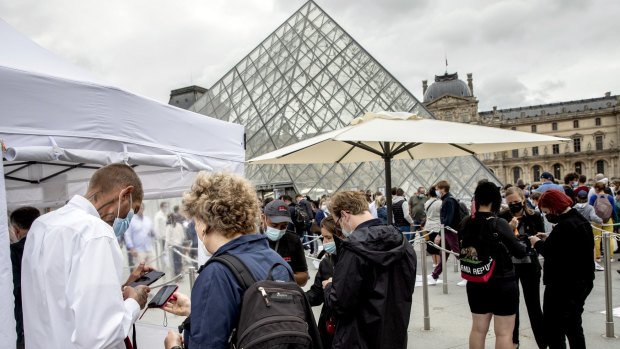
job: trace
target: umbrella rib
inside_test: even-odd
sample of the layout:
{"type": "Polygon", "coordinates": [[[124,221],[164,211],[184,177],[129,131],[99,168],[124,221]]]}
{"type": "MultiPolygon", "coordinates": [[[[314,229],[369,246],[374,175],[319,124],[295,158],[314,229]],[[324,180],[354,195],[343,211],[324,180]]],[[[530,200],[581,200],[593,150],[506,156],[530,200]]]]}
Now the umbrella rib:
{"type": "Polygon", "coordinates": [[[401,150],[411,143],[400,142],[402,143],[399,146],[392,150],[393,155],[394,154],[397,154],[401,152],[401,150]]]}
{"type": "Polygon", "coordinates": [[[414,158],[409,149],[407,150],[406,150],[409,155],[412,161],[413,159],[414,161],[414,158]]]}
{"type": "Polygon", "coordinates": [[[375,154],[382,157],[386,155],[385,154],[380,152],[373,148],[367,145],[360,142],[344,141],[342,142],[344,142],[351,145],[355,147],[358,147],[362,149],[375,154]]]}
{"type": "Polygon", "coordinates": [[[475,155],[475,152],[472,151],[463,147],[453,143],[448,143],[452,146],[459,149],[464,151],[472,155],[475,155]]]}
{"type": "Polygon", "coordinates": [[[352,145],[350,149],[343,154],[342,157],[339,158],[335,163],[339,164],[355,147],[355,145],[352,145]]]}
{"type": "Polygon", "coordinates": [[[407,144],[401,148],[402,147],[400,147],[391,154],[396,155],[405,151],[409,151],[409,150],[422,144],[421,142],[417,142],[415,143],[411,143],[407,144]]]}

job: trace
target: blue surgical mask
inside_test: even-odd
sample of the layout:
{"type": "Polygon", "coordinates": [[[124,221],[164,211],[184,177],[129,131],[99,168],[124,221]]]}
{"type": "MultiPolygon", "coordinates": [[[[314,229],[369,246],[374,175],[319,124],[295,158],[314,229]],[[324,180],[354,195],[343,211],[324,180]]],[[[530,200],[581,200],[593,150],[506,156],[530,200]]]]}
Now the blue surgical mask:
{"type": "Polygon", "coordinates": [[[336,245],[334,241],[327,243],[323,244],[323,248],[325,251],[326,252],[333,255],[334,254],[336,254],[336,245]]]}
{"type": "Polygon", "coordinates": [[[117,239],[121,239],[127,230],[134,215],[134,212],[132,202],[132,196],[130,193],[130,210],[125,218],[120,218],[120,199],[119,203],[117,215],[113,223],[113,228],[115,235],[117,239]]]}
{"type": "Polygon", "coordinates": [[[269,240],[273,241],[277,241],[282,238],[282,236],[286,233],[286,229],[281,230],[268,226],[265,232],[265,234],[269,240]]]}

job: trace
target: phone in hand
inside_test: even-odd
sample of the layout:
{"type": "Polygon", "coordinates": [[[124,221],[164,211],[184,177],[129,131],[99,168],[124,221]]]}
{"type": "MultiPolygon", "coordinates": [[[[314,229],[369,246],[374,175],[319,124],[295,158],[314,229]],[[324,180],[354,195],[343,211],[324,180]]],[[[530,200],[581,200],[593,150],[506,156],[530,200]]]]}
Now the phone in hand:
{"type": "Polygon", "coordinates": [[[139,278],[133,282],[129,283],[128,286],[135,287],[141,285],[150,285],[165,275],[165,273],[164,272],[156,271],[150,271],[139,278]]]}
{"type": "Polygon", "coordinates": [[[162,287],[158,292],[151,300],[148,304],[148,308],[162,308],[169,300],[174,299],[173,293],[178,289],[178,285],[168,285],[162,287]]]}

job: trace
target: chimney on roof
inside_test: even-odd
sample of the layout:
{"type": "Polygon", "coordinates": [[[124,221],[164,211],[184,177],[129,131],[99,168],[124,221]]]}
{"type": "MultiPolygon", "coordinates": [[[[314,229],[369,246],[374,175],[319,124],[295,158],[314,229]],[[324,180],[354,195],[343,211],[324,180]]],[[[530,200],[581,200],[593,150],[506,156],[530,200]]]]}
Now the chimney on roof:
{"type": "Polygon", "coordinates": [[[610,97],[611,96],[611,92],[605,92],[605,97],[610,97]]]}
{"type": "Polygon", "coordinates": [[[468,86],[473,97],[474,94],[473,83],[473,74],[471,73],[467,73],[467,76],[468,86]]]}
{"type": "Polygon", "coordinates": [[[428,84],[427,80],[423,80],[422,83],[423,91],[423,95],[425,94],[428,86],[428,84]]]}
{"type": "Polygon", "coordinates": [[[497,106],[493,106],[493,113],[495,114],[497,110],[497,106]]]}

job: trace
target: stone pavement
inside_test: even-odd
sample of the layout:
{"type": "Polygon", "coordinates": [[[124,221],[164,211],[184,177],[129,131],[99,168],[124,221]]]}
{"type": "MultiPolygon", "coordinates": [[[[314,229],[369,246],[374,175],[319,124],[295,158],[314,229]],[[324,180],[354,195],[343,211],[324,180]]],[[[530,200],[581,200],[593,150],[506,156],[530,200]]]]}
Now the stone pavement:
{"type": "MultiPolygon", "coordinates": [[[[471,323],[471,316],[467,302],[465,287],[459,287],[455,284],[460,281],[458,273],[454,272],[453,263],[449,260],[447,269],[448,275],[448,294],[443,294],[441,284],[434,286],[429,286],[429,296],[431,331],[423,331],[423,306],[422,287],[416,287],[413,297],[412,313],[409,328],[409,343],[408,348],[432,348],[436,349],[459,348],[468,348],[468,339],[471,323]]],[[[583,324],[588,347],[597,349],[612,348],[620,348],[620,339],[613,339],[605,338],[605,315],[601,313],[605,308],[604,272],[597,272],[593,290],[586,302],[583,318],[583,324]]],[[[524,302],[520,302],[521,317],[520,340],[522,349],[536,348],[524,302]]],[[[616,261],[612,262],[613,304],[615,308],[620,307],[620,275],[616,271],[620,266],[620,254],[616,254],[616,261]]],[[[146,326],[155,325],[161,329],[164,320],[163,311],[158,309],[150,309],[139,322],[146,326]]],[[[161,345],[143,345],[142,348],[163,348],[163,340],[166,331],[160,330],[155,338],[139,339],[139,343],[162,343],[161,345]]],[[[184,318],[171,315],[167,315],[168,328],[176,330],[177,326],[182,322],[184,318]]],[[[179,291],[189,294],[189,280],[186,276],[179,285],[179,291]]],[[[494,348],[493,324],[487,336],[486,348],[494,348]]],[[[305,288],[309,288],[313,281],[316,270],[309,260],[309,266],[311,278],[305,288]]],[[[620,317],[614,318],[616,336],[620,336],[620,317]]],[[[314,307],[316,320],[320,312],[320,307],[314,307]]],[[[427,262],[429,273],[431,269],[431,261],[429,256],[427,262]]],[[[422,272],[418,255],[418,275],[422,272]]],[[[545,287],[541,285],[541,298],[545,287]]]]}

